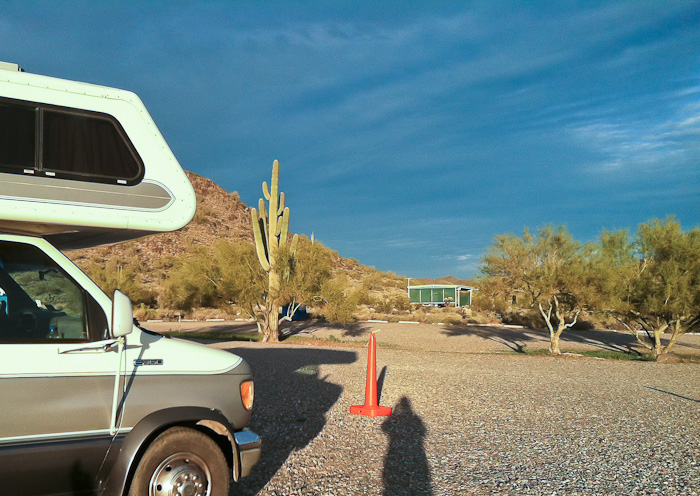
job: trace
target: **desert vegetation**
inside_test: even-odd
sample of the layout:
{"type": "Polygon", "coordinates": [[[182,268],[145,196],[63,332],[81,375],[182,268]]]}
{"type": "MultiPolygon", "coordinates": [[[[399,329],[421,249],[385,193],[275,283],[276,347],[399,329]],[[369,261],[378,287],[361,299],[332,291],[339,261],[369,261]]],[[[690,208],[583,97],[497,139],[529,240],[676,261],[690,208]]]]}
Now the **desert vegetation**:
{"type": "MultiPolygon", "coordinates": [[[[549,330],[551,354],[559,353],[559,338],[570,329],[610,327],[632,333],[653,359],[670,351],[680,335],[700,328],[700,227],[684,231],[676,219],[654,220],[641,224],[634,234],[627,231],[603,231],[594,243],[578,243],[564,226],[550,225],[520,234],[497,235],[482,258],[477,280],[412,280],[412,284],[441,283],[477,286],[470,309],[417,307],[411,304],[406,294],[407,279],[391,272],[383,272],[341,256],[312,237],[300,235],[294,245],[287,237],[289,214],[278,186],[276,207],[266,206],[262,198],[256,210],[242,204],[237,193],[227,193],[210,180],[188,173],[197,194],[198,208],[194,220],[181,231],[156,235],[122,244],[77,251],[68,255],[110,295],[118,287],[133,300],[138,319],[178,319],[235,318],[252,319],[265,331],[291,315],[302,304],[313,317],[342,325],[358,320],[413,321],[459,325],[483,323],[515,324],[549,330]],[[269,262],[272,247],[276,266],[271,292],[270,273],[260,259],[269,262]],[[272,239],[278,239],[276,248],[269,241],[272,209],[277,215],[272,239]],[[284,306],[286,313],[275,312],[284,306]]],[[[268,205],[273,197],[274,172],[271,187],[262,190],[268,205]]]]}
{"type": "Polygon", "coordinates": [[[526,229],[522,236],[510,234],[497,236],[482,260],[478,308],[498,312],[503,320],[515,317],[531,321],[537,313],[550,332],[550,353],[560,354],[559,339],[563,331],[576,325],[582,315],[614,323],[635,336],[638,341],[655,359],[672,349],[678,337],[700,326],[700,227],[684,232],[679,222],[672,218],[661,220],[655,219],[640,225],[632,238],[627,230],[602,232],[595,242],[584,244],[575,242],[564,226],[546,226],[533,233],[526,229]],[[660,338],[663,333],[670,333],[670,339],[664,344],[660,338]]]}

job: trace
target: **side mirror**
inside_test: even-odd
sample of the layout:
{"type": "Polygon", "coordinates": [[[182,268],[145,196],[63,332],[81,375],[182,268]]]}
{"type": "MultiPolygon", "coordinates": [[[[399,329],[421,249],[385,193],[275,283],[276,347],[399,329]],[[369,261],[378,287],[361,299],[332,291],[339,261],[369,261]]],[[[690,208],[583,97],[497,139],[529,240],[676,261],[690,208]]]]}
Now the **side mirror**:
{"type": "Polygon", "coordinates": [[[113,299],[112,316],[112,335],[115,337],[120,337],[125,336],[131,333],[133,328],[133,312],[130,300],[125,294],[118,290],[115,290],[113,299]]]}

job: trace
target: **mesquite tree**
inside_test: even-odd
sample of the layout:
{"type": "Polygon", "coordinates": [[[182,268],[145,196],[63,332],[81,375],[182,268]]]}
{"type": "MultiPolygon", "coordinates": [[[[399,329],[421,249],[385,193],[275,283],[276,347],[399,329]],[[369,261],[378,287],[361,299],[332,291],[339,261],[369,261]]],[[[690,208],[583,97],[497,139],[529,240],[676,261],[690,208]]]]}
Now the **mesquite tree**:
{"type": "Polygon", "coordinates": [[[601,309],[607,313],[614,315],[650,354],[654,360],[671,350],[680,336],[687,332],[700,327],[700,227],[684,233],[680,224],[671,217],[663,221],[655,220],[639,225],[635,238],[631,240],[627,231],[603,232],[596,247],[595,260],[599,277],[597,290],[601,296],[601,309]],[[662,339],[663,334],[669,335],[668,339],[662,339]]]}
{"type": "Polygon", "coordinates": [[[578,316],[586,301],[591,295],[589,280],[587,256],[587,248],[574,240],[565,227],[548,225],[537,230],[534,235],[526,228],[522,237],[511,234],[498,235],[482,259],[480,269],[484,277],[482,281],[497,297],[507,298],[517,293],[525,305],[537,308],[550,334],[550,354],[561,354],[559,343],[561,334],[576,323],[578,316]]]}

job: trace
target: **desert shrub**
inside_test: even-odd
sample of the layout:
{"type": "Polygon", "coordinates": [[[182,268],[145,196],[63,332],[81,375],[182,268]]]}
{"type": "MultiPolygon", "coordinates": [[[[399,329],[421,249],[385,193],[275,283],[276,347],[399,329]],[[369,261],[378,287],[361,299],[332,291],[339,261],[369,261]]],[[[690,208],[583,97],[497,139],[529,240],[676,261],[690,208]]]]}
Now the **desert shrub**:
{"type": "Polygon", "coordinates": [[[381,299],[374,302],[374,307],[377,312],[384,314],[390,314],[394,308],[391,300],[387,299],[381,299]]]}
{"type": "Polygon", "coordinates": [[[109,258],[106,263],[98,262],[93,260],[85,269],[86,274],[108,295],[111,296],[117,288],[128,296],[134,305],[142,303],[148,305],[155,303],[155,295],[144,286],[139,280],[137,275],[143,271],[137,257],[132,257],[127,258],[117,257],[109,258]]]}
{"type": "Polygon", "coordinates": [[[341,277],[326,281],[321,288],[321,296],[323,304],[320,310],[328,322],[346,324],[354,321],[354,313],[357,308],[357,303],[351,298],[347,296],[348,283],[345,278],[341,277]]]}
{"type": "Polygon", "coordinates": [[[379,290],[384,288],[384,282],[382,276],[380,272],[375,270],[371,273],[363,277],[362,282],[363,287],[367,290],[379,290]]]}
{"type": "Polygon", "coordinates": [[[374,302],[370,295],[369,291],[363,287],[358,287],[353,289],[350,293],[350,298],[354,299],[357,305],[372,305],[374,302]]]}
{"type": "Polygon", "coordinates": [[[409,297],[403,294],[402,295],[398,295],[393,298],[392,303],[393,307],[397,310],[402,312],[411,310],[411,303],[409,297]]]}
{"type": "Polygon", "coordinates": [[[216,286],[213,281],[217,279],[217,268],[208,250],[203,247],[193,246],[188,249],[187,255],[176,259],[175,263],[162,287],[158,300],[161,306],[186,311],[196,307],[209,306],[213,305],[218,295],[216,286]]]}
{"type": "Polygon", "coordinates": [[[146,321],[152,319],[156,319],[161,317],[161,313],[158,309],[148,306],[142,303],[141,303],[133,307],[134,317],[140,321],[146,321]]]}
{"type": "Polygon", "coordinates": [[[512,311],[499,314],[501,315],[500,319],[503,324],[512,325],[519,325],[533,329],[543,328],[545,324],[540,314],[533,311],[524,311],[518,312],[512,311]]]}

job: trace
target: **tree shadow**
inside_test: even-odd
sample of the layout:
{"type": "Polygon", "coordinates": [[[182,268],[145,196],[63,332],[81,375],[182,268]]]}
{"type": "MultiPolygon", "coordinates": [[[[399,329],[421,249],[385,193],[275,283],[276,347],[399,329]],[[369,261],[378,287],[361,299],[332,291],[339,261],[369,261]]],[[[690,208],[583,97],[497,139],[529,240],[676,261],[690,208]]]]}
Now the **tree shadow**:
{"type": "Polygon", "coordinates": [[[341,329],[341,337],[359,337],[371,330],[372,327],[363,322],[359,322],[341,325],[337,324],[332,324],[325,321],[294,321],[281,323],[281,329],[286,336],[300,334],[313,334],[315,331],[323,329],[341,329]]]}
{"type": "MultiPolygon", "coordinates": [[[[255,322],[245,322],[225,323],[205,325],[200,325],[207,323],[196,322],[197,326],[192,327],[190,322],[184,322],[182,325],[177,322],[170,322],[170,331],[186,333],[190,333],[194,335],[204,332],[209,333],[246,334],[259,332],[255,322]]],[[[142,324],[145,328],[149,329],[149,322],[142,324]]]]}
{"type": "Polygon", "coordinates": [[[561,334],[561,340],[562,346],[567,342],[585,344],[594,347],[606,350],[632,354],[640,354],[634,349],[639,346],[635,337],[628,333],[603,330],[568,330],[561,334]]]}
{"type": "Polygon", "coordinates": [[[253,469],[251,475],[232,485],[231,495],[255,495],[266,485],[294,451],[302,449],[322,431],[326,422],[325,415],[340,397],[343,387],[319,375],[319,366],[323,364],[348,364],[357,361],[357,352],[327,349],[285,348],[281,347],[233,347],[227,350],[244,358],[252,366],[255,383],[255,405],[249,427],[263,439],[261,460],[253,469]]]}
{"type": "MultiPolygon", "coordinates": [[[[544,329],[513,329],[495,326],[450,325],[445,327],[442,332],[449,337],[470,335],[502,344],[519,353],[524,353],[528,342],[543,341],[550,341],[549,332],[544,329]]],[[[572,343],[585,344],[595,348],[632,354],[640,354],[637,350],[639,346],[635,337],[628,333],[603,330],[575,330],[567,329],[560,336],[560,347],[565,347],[566,343],[572,343]]]]}
{"type": "Polygon", "coordinates": [[[389,445],[384,465],[383,477],[384,487],[383,496],[411,495],[433,495],[431,475],[424,446],[424,439],[427,433],[427,429],[420,416],[412,410],[410,399],[406,397],[402,397],[393,409],[393,413],[382,424],[382,429],[389,437],[389,445]]]}
{"type": "Polygon", "coordinates": [[[524,353],[528,342],[538,340],[537,336],[530,335],[525,329],[521,330],[508,329],[503,327],[481,326],[447,325],[441,332],[449,337],[462,336],[466,336],[470,335],[493,341],[504,345],[514,351],[520,353],[524,353]]]}

